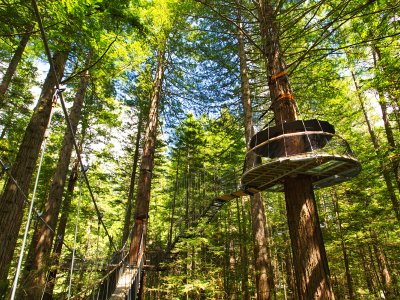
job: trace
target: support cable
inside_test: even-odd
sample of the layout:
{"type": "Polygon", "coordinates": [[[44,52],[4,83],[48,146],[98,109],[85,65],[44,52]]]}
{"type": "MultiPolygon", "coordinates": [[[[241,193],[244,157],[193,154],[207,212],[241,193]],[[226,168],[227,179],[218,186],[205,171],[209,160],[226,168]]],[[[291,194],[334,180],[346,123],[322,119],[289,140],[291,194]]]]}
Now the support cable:
{"type": "MultiPolygon", "coordinates": [[[[4,163],[2,159],[0,157],[0,163],[1,167],[7,166],[6,167],[8,168],[6,171],[6,173],[16,186],[19,191],[23,196],[25,198],[24,200],[24,204],[27,203],[31,203],[31,200],[29,200],[27,195],[24,192],[16,180],[12,175],[10,171],[9,171],[8,165],[4,163]]],[[[34,207],[33,206],[33,211],[35,212],[37,217],[52,233],[56,234],[55,230],[44,220],[41,213],[34,207]]],[[[64,241],[63,240],[63,245],[70,251],[72,252],[72,247],[71,247],[64,241]]],[[[80,255],[82,258],[84,257],[80,255]]]]}
{"type": "MultiPolygon", "coordinates": [[[[73,144],[81,169],[82,173],[92,201],[97,214],[97,216],[103,227],[109,240],[110,244],[114,249],[116,251],[118,251],[102,219],[100,211],[97,204],[91,187],[87,176],[84,170],[85,170],[83,162],[80,154],[81,154],[80,150],[76,141],[75,135],[71,124],[66,106],[62,94],[60,94],[60,101],[65,118],[67,125],[71,135],[73,144]]],[[[36,0],[32,0],[33,7],[38,23],[47,57],[50,65],[50,71],[52,71],[55,79],[57,89],[60,90],[60,85],[52,58],[45,32],[36,0]]]]}
{"type": "Polygon", "coordinates": [[[49,119],[47,124],[46,129],[44,136],[44,140],[42,146],[40,159],[38,168],[35,182],[32,196],[24,234],[20,253],[17,266],[13,284],[12,291],[10,299],[14,300],[16,293],[19,277],[22,265],[22,262],[24,255],[30,224],[32,219],[32,215],[34,207],[34,203],[36,196],[37,189],[43,162],[44,155],[46,148],[49,134],[51,127],[51,122],[54,110],[55,105],[59,94],[60,94],[58,88],[53,96],[49,119]]]}
{"type": "Polygon", "coordinates": [[[68,289],[68,300],[71,298],[71,293],[72,279],[74,266],[75,258],[75,253],[77,241],[77,236],[79,224],[79,220],[80,208],[82,197],[82,179],[84,172],[81,172],[80,186],[79,193],[78,204],[77,209],[77,213],[75,226],[74,239],[74,243],[73,248],[71,265],[70,270],[70,275],[68,289]]]}

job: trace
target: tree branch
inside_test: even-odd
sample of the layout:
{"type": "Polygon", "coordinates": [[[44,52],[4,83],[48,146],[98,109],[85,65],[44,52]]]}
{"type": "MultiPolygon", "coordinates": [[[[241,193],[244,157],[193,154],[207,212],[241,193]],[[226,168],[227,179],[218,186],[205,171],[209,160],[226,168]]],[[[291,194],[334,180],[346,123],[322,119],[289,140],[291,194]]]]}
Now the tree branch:
{"type": "Polygon", "coordinates": [[[71,75],[62,81],[61,83],[64,84],[68,82],[77,76],[85,72],[93,67],[102,60],[107,53],[110,49],[112,45],[116,42],[118,37],[116,36],[115,38],[109,45],[103,54],[94,62],[87,67],[84,68],[80,71],[76,73],[71,75]]]}

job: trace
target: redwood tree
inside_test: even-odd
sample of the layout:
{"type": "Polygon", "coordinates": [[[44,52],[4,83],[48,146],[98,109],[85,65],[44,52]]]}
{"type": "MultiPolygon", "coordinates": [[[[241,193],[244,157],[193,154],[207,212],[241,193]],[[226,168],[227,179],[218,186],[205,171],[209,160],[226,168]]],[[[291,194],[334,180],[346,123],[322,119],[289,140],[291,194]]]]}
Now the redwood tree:
{"type": "MultiPolygon", "coordinates": [[[[307,176],[293,177],[287,177],[284,182],[285,197],[289,229],[291,240],[296,281],[299,299],[335,299],[330,282],[328,264],[320,226],[311,178],[307,176]]],[[[286,72],[286,67],[280,47],[278,24],[276,20],[276,13],[270,0],[258,0],[257,5],[261,36],[263,41],[263,52],[267,65],[267,71],[269,78],[280,74],[284,75],[268,81],[274,119],[277,125],[298,119],[298,114],[288,76],[281,72],[286,72]]],[[[299,144],[295,138],[287,149],[288,155],[297,152],[299,144]]]]}
{"type": "Polygon", "coordinates": [[[147,123],[145,131],[144,140],[143,152],[142,152],[137,191],[135,210],[135,222],[131,242],[129,258],[129,263],[132,264],[137,263],[140,246],[143,250],[145,246],[146,227],[149,210],[152,173],[154,165],[154,155],[156,143],[157,130],[162,84],[164,76],[165,62],[165,54],[164,49],[159,49],[157,55],[157,65],[155,77],[153,84],[152,92],[147,123]],[[143,237],[143,243],[141,246],[142,235],[143,237]]]}
{"type": "Polygon", "coordinates": [[[12,176],[17,182],[21,190],[19,189],[11,178],[8,179],[2,195],[0,199],[0,245],[0,282],[2,289],[6,287],[7,281],[7,275],[12,258],[23,216],[23,210],[25,203],[25,195],[29,195],[29,187],[36,165],[42,142],[44,138],[53,104],[53,97],[55,90],[55,85],[56,81],[61,79],[68,56],[68,51],[64,50],[60,50],[54,54],[53,58],[55,70],[58,78],[53,77],[54,71],[50,69],[43,86],[39,100],[28,125],[21,143],[19,149],[16,159],[11,171],[12,176]]]}
{"type": "MultiPolygon", "coordinates": [[[[269,283],[268,272],[269,264],[267,252],[266,225],[266,221],[264,204],[260,192],[250,197],[251,201],[251,205],[252,233],[254,241],[254,265],[256,272],[257,299],[270,299],[271,297],[270,289],[272,288],[269,283]]],[[[251,137],[254,135],[254,131],[252,117],[252,111],[250,95],[249,76],[248,77],[247,62],[244,41],[240,17],[240,9],[238,15],[238,23],[239,29],[237,37],[239,50],[241,85],[241,95],[244,112],[244,123],[246,144],[246,148],[249,149],[251,137]]],[[[259,160],[253,153],[249,153],[246,157],[246,169],[250,169],[259,163],[259,160]]]]}
{"type": "MultiPolygon", "coordinates": [[[[30,270],[35,272],[34,276],[31,276],[27,288],[27,298],[39,298],[46,283],[46,267],[49,262],[49,257],[54,237],[54,231],[50,230],[49,225],[55,229],[58,219],[58,217],[62,202],[62,198],[66,180],[69,165],[73,148],[73,136],[75,135],[81,115],[85,94],[89,80],[89,73],[85,72],[80,79],[72,108],[69,117],[73,132],[70,131],[70,128],[66,128],[62,144],[56,169],[52,178],[52,182],[49,194],[45,205],[43,218],[47,224],[39,223],[35,233],[36,237],[33,239],[34,245],[33,264],[30,270]]],[[[88,66],[90,58],[86,63],[88,66]]]]}
{"type": "Polygon", "coordinates": [[[17,69],[18,65],[22,58],[23,53],[32,33],[33,26],[29,26],[26,30],[26,32],[22,34],[18,45],[14,53],[5,73],[0,84],[0,107],[1,109],[5,105],[4,101],[4,97],[14,75],[17,69]]]}

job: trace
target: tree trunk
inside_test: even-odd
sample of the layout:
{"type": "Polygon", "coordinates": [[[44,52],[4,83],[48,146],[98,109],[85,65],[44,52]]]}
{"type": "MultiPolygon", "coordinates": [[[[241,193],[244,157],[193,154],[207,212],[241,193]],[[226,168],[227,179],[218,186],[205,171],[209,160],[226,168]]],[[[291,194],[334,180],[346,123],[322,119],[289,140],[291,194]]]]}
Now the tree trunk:
{"type": "Polygon", "coordinates": [[[299,299],[334,299],[330,284],[328,267],[325,250],[322,239],[322,234],[319,225],[319,221],[311,180],[308,176],[303,177],[289,178],[285,179],[285,187],[286,207],[293,254],[293,260],[298,293],[299,299]]]}
{"type": "MultiPolygon", "coordinates": [[[[158,111],[161,95],[162,83],[164,75],[164,69],[165,59],[163,50],[159,50],[157,56],[157,69],[154,80],[148,119],[144,139],[144,144],[141,161],[138,183],[135,210],[135,226],[133,230],[129,256],[129,263],[133,264],[137,262],[142,234],[144,238],[146,234],[146,226],[149,210],[151,184],[152,174],[154,163],[154,156],[157,131],[158,115],[158,111]]],[[[143,240],[143,252],[145,248],[145,239],[143,240]]]]}
{"type": "MultiPolygon", "coordinates": [[[[252,231],[254,242],[254,265],[256,273],[256,279],[257,299],[262,300],[271,298],[268,274],[269,264],[266,250],[267,244],[265,232],[266,225],[265,210],[263,201],[260,194],[255,195],[250,197],[251,203],[252,231]]],[[[247,149],[249,149],[250,140],[254,133],[252,118],[252,111],[250,95],[250,91],[246,56],[242,31],[239,30],[237,37],[239,48],[241,82],[242,100],[244,111],[245,136],[247,149]]],[[[260,162],[258,161],[256,156],[251,153],[246,156],[246,169],[250,169],[260,162]]],[[[240,16],[240,12],[238,12],[238,23],[241,27],[240,16]]],[[[247,282],[247,278],[243,279],[247,282]]]]}
{"type": "Polygon", "coordinates": [[[240,264],[241,270],[241,284],[242,294],[241,299],[245,300],[249,300],[250,299],[248,283],[248,255],[247,253],[245,228],[243,228],[246,224],[242,224],[241,220],[242,218],[241,213],[241,209],[239,205],[239,200],[240,199],[236,198],[236,206],[238,223],[239,237],[240,237],[239,248],[240,259],[241,265],[240,264]]]}
{"type": "Polygon", "coordinates": [[[2,109],[6,104],[4,98],[5,100],[5,95],[7,91],[11,81],[15,73],[19,63],[21,60],[24,51],[32,33],[33,26],[31,25],[32,26],[28,26],[27,30],[21,37],[21,39],[17,48],[12,58],[4,75],[0,84],[0,109],[2,109]]]}
{"type": "Polygon", "coordinates": [[[342,228],[341,220],[339,214],[339,204],[337,198],[336,191],[332,190],[332,201],[336,216],[337,226],[338,224],[339,233],[341,241],[341,245],[345,267],[345,271],[348,290],[350,300],[354,300],[356,297],[353,287],[353,283],[350,271],[349,262],[346,248],[343,235],[342,228]]]}
{"type": "MultiPolygon", "coordinates": [[[[85,94],[89,80],[89,76],[87,72],[81,78],[77,90],[72,109],[69,115],[73,133],[70,132],[70,128],[66,128],[56,169],[51,182],[52,182],[44,211],[43,218],[51,228],[55,228],[57,224],[59,213],[61,206],[63,193],[69,165],[73,148],[73,135],[75,136],[76,132],[81,116],[85,94]]],[[[46,267],[48,267],[50,254],[54,237],[54,233],[47,225],[40,223],[35,233],[37,237],[35,240],[36,242],[32,269],[35,273],[33,280],[27,285],[27,299],[33,299],[40,298],[43,289],[46,283],[46,267]]]]}
{"type": "Polygon", "coordinates": [[[176,200],[178,189],[179,164],[179,160],[178,158],[176,169],[174,187],[174,191],[172,207],[171,211],[170,224],[168,236],[167,245],[167,249],[171,249],[170,248],[172,244],[172,239],[174,224],[175,213],[176,205],[176,200]]]}
{"type": "Polygon", "coordinates": [[[146,287],[145,289],[147,278],[147,273],[144,271],[143,270],[140,279],[140,285],[137,298],[139,300],[145,300],[146,292],[146,287]]]}
{"type": "Polygon", "coordinates": [[[362,264],[363,266],[364,274],[368,290],[369,290],[370,294],[376,296],[376,291],[373,279],[373,273],[369,264],[368,263],[364,250],[364,247],[360,242],[358,247],[359,251],[359,256],[361,259],[362,264]]]}
{"type": "Polygon", "coordinates": [[[390,273],[387,265],[386,258],[383,252],[380,248],[378,244],[378,238],[376,233],[374,230],[370,230],[371,237],[372,241],[372,244],[378,267],[380,275],[380,279],[384,290],[385,299],[395,299],[395,297],[392,284],[392,277],[390,273]]]}
{"type": "Polygon", "coordinates": [[[384,287],[377,269],[377,267],[375,263],[375,258],[371,246],[370,242],[367,246],[370,263],[373,273],[374,276],[373,277],[375,282],[377,283],[373,284],[378,287],[378,292],[380,295],[380,292],[385,290],[385,287],[384,287]]]}
{"type": "Polygon", "coordinates": [[[288,241],[285,248],[284,256],[285,262],[285,266],[286,278],[288,289],[287,296],[288,294],[288,299],[296,299],[296,293],[295,280],[293,272],[292,258],[290,254],[290,244],[288,241]]]}
{"type": "Polygon", "coordinates": [[[268,268],[268,274],[269,286],[272,291],[272,295],[275,300],[277,296],[276,291],[275,282],[279,282],[279,279],[274,277],[279,274],[279,267],[277,266],[278,262],[278,259],[274,260],[273,256],[272,249],[274,246],[272,236],[272,230],[268,220],[267,215],[265,215],[266,219],[266,226],[265,228],[267,252],[268,268]]]}
{"type": "Polygon", "coordinates": [[[394,117],[396,124],[397,130],[400,131],[400,114],[399,110],[400,106],[400,102],[397,96],[392,92],[389,93],[390,105],[392,106],[393,110],[394,117]]]}
{"type": "MultiPolygon", "coordinates": [[[[379,98],[379,103],[381,110],[382,114],[382,118],[384,125],[387,140],[390,147],[390,151],[395,151],[397,147],[396,148],[396,144],[392,128],[389,119],[387,108],[387,103],[384,92],[382,88],[378,86],[377,90],[379,98]]],[[[391,160],[392,170],[396,181],[397,187],[400,193],[400,179],[399,164],[399,160],[400,159],[396,158],[391,160]]],[[[381,60],[381,53],[379,48],[375,45],[372,46],[373,53],[374,65],[376,69],[382,68],[378,64],[381,60]]]]}
{"type": "Polygon", "coordinates": [[[135,144],[135,150],[134,154],[132,171],[131,175],[130,182],[128,197],[126,211],[124,222],[124,225],[122,241],[123,245],[129,237],[129,233],[131,226],[132,205],[132,201],[134,193],[136,177],[138,163],[139,157],[139,149],[140,145],[143,116],[142,111],[139,114],[138,120],[136,137],[135,144]]]}
{"type": "Polygon", "coordinates": [[[73,166],[69,177],[67,191],[65,198],[63,202],[63,207],[62,212],[58,226],[57,225],[56,241],[54,245],[52,256],[52,268],[48,273],[46,290],[43,297],[43,300],[49,300],[53,299],[53,292],[55,284],[56,277],[58,272],[59,262],[62,250],[65,234],[67,224],[72,200],[74,191],[78,177],[78,166],[79,164],[77,160],[73,166]]]}
{"type": "MultiPolygon", "coordinates": [[[[22,141],[11,173],[21,188],[22,192],[18,189],[14,182],[9,178],[6,184],[4,191],[0,200],[0,246],[0,282],[0,286],[4,286],[6,280],[9,267],[11,262],[23,216],[23,210],[25,201],[24,194],[28,196],[29,186],[36,164],[51,112],[56,80],[53,75],[53,70],[50,70],[44,83],[40,97],[26,130],[22,141]]],[[[53,60],[58,76],[57,80],[61,79],[68,56],[68,52],[57,52],[54,56],[53,60]]]]}
{"type": "MultiPolygon", "coordinates": [[[[287,215],[291,240],[296,281],[299,299],[335,299],[330,282],[328,264],[321,231],[319,225],[319,220],[313,190],[311,178],[304,175],[304,177],[286,178],[284,184],[287,215]]],[[[270,79],[268,83],[272,103],[271,107],[273,111],[276,124],[297,120],[297,110],[288,78],[279,43],[279,31],[271,1],[267,0],[258,0],[258,12],[263,42],[263,50],[267,65],[267,71],[270,79]]],[[[295,137],[288,140],[288,156],[292,153],[298,153],[299,139],[295,137]]]]}
{"type": "Polygon", "coordinates": [[[269,284],[268,273],[268,267],[266,238],[265,227],[266,222],[264,205],[260,193],[251,196],[251,205],[252,227],[252,232],[254,239],[254,262],[256,273],[257,300],[271,299],[271,293],[269,284]]]}
{"type": "Polygon", "coordinates": [[[378,141],[373,128],[369,119],[364,103],[360,89],[356,78],[354,72],[352,72],[352,76],[353,80],[356,90],[358,99],[360,103],[361,108],[363,112],[370,136],[372,142],[379,162],[387,189],[393,208],[396,217],[399,222],[400,220],[400,205],[394,190],[390,176],[386,166],[380,157],[381,157],[380,148],[378,141]]]}
{"type": "Polygon", "coordinates": [[[232,231],[233,224],[232,223],[232,212],[229,206],[227,209],[227,225],[226,233],[227,239],[228,269],[228,275],[227,273],[228,279],[227,289],[228,299],[232,300],[237,299],[236,276],[237,272],[236,263],[236,259],[235,246],[234,235],[232,231]]]}
{"type": "Polygon", "coordinates": [[[189,214],[189,202],[190,194],[189,185],[189,181],[191,177],[190,171],[189,154],[187,150],[186,157],[186,169],[185,174],[186,172],[184,179],[185,177],[185,229],[189,229],[190,225],[189,214]]]}

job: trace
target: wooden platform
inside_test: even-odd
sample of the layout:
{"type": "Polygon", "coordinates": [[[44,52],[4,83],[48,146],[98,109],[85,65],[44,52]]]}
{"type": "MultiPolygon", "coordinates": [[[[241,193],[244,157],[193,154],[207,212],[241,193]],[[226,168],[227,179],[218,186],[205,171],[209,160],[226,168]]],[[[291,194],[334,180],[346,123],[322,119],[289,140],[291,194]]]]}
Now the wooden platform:
{"type": "Polygon", "coordinates": [[[261,165],[249,170],[242,175],[241,182],[245,190],[250,191],[261,191],[265,190],[276,191],[283,191],[283,179],[288,176],[310,175],[313,181],[314,188],[320,188],[334,185],[347,180],[357,175],[361,171],[361,166],[357,159],[351,156],[335,155],[320,153],[311,153],[313,152],[299,155],[279,158],[275,159],[270,159],[261,165]]]}

